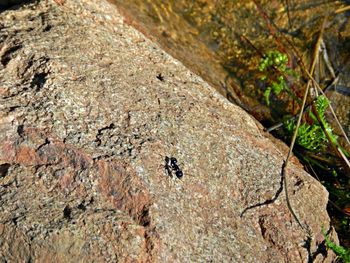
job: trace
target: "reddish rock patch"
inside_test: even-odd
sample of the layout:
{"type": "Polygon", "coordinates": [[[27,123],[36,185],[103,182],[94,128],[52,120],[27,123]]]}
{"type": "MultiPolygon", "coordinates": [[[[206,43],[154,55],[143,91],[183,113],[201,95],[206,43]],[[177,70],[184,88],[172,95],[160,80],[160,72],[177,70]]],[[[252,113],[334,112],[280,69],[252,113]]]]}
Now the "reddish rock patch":
{"type": "MultiPolygon", "coordinates": [[[[107,202],[111,203],[113,208],[126,213],[141,227],[137,231],[138,235],[145,240],[142,246],[143,260],[149,261],[155,252],[156,233],[151,223],[149,212],[149,208],[151,205],[151,197],[148,191],[131,167],[127,163],[116,160],[95,160],[87,153],[73,146],[64,143],[51,134],[39,129],[22,127],[21,134],[15,134],[0,141],[0,158],[5,176],[5,170],[12,166],[33,167],[41,174],[45,174],[49,177],[47,180],[56,181],[51,183],[47,182],[51,186],[49,191],[58,191],[73,198],[82,198],[95,192],[103,197],[99,202],[107,202]],[[90,187],[96,184],[96,188],[90,187]]],[[[72,213],[72,208],[68,205],[63,208],[63,216],[68,219],[71,219],[72,213]]],[[[121,223],[121,227],[125,229],[130,223],[121,223]]]]}

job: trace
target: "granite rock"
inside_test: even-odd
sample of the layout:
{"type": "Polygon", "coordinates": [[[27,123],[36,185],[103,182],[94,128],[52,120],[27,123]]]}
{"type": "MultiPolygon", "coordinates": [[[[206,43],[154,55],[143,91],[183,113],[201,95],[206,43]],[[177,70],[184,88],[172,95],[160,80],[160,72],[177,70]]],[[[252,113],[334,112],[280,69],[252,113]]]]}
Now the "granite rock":
{"type": "MultiPolygon", "coordinates": [[[[297,160],[293,159],[287,170],[287,178],[290,202],[302,224],[309,229],[311,240],[293,218],[287,206],[285,192],[281,192],[275,202],[248,210],[241,216],[245,208],[273,198],[281,187],[281,168],[288,148],[262,131],[262,126],[243,110],[229,102],[204,81],[127,23],[116,7],[105,1],[72,0],[60,1],[34,2],[0,13],[0,76],[1,80],[0,153],[0,262],[311,262],[331,262],[336,256],[324,247],[321,229],[331,229],[326,208],[328,193],[317,181],[304,171],[297,160]],[[164,160],[166,156],[176,158],[184,176],[179,180],[172,170],[166,172],[164,160]]],[[[333,238],[337,241],[336,233],[332,232],[333,238]]]]}

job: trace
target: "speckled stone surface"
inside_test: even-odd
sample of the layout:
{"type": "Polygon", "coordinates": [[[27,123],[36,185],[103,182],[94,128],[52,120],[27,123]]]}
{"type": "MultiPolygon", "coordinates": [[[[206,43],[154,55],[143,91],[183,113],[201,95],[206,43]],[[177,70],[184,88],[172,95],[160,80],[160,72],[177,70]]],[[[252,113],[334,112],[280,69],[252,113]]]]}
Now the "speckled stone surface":
{"type": "Polygon", "coordinates": [[[279,142],[275,142],[249,114],[230,103],[205,82],[137,31],[125,23],[117,8],[105,1],[44,1],[1,13],[0,85],[0,258],[2,262],[265,262],[307,262],[312,258],[317,262],[330,262],[334,257],[333,253],[322,249],[321,228],[329,229],[329,218],[326,211],[328,194],[320,184],[304,171],[295,158],[288,168],[289,199],[300,221],[311,230],[312,240],[305,245],[306,235],[291,215],[286,204],[284,190],[273,204],[248,210],[241,218],[242,212],[245,208],[272,198],[280,187],[280,170],[288,148],[279,142]],[[170,178],[164,168],[165,156],[175,157],[184,174],[182,179],[170,178]]]}

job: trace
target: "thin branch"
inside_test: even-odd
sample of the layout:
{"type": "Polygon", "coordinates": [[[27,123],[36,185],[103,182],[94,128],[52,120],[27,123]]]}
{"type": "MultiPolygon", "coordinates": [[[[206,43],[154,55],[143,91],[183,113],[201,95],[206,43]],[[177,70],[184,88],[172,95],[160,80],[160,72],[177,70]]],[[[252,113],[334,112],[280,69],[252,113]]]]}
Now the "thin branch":
{"type": "Polygon", "coordinates": [[[292,28],[292,22],[290,14],[289,0],[285,0],[286,9],[288,20],[289,29],[291,32],[292,28]]]}
{"type": "Polygon", "coordinates": [[[346,6],[342,8],[338,8],[340,9],[335,10],[334,14],[337,14],[350,10],[350,5],[346,6]]]}
{"type": "Polygon", "coordinates": [[[288,189],[286,177],[286,171],[289,161],[290,158],[292,154],[298,131],[301,121],[302,117],[302,113],[304,109],[308,95],[310,86],[311,85],[311,81],[309,80],[305,91],[302,104],[294,133],[290,144],[288,153],[285,161],[282,167],[282,178],[284,178],[284,185],[287,203],[287,205],[290,211],[294,218],[302,229],[307,230],[300,222],[293,209],[290,203],[288,195],[288,189]]]}

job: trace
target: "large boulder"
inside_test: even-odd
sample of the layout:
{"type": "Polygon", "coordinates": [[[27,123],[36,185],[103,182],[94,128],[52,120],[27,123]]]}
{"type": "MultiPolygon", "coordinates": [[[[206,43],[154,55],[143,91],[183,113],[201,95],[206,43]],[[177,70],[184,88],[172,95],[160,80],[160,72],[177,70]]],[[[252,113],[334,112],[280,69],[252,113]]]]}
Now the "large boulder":
{"type": "Polygon", "coordinates": [[[293,159],[287,170],[289,200],[305,230],[298,225],[287,206],[285,193],[281,187],[281,168],[288,148],[263,132],[262,126],[243,110],[229,102],[205,82],[132,27],[127,25],[115,6],[105,1],[72,0],[35,2],[0,14],[0,79],[1,112],[0,120],[0,262],[312,262],[330,262],[335,256],[325,248],[321,230],[331,230],[326,208],[328,194],[321,184],[304,171],[297,160],[293,159]],[[174,162],[165,165],[165,157],[174,157],[184,176],[177,179],[174,162]],[[255,205],[267,202],[277,195],[277,200],[267,205],[255,205]]]}

